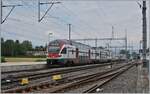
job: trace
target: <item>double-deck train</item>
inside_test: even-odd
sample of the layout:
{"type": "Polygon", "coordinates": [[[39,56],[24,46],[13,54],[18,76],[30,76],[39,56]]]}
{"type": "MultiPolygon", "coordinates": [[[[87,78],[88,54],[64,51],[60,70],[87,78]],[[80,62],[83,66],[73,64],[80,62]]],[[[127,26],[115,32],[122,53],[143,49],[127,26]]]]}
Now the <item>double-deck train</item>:
{"type": "Polygon", "coordinates": [[[73,41],[71,41],[63,39],[59,39],[57,40],[51,41],[48,46],[47,53],[47,63],[48,65],[55,64],[62,65],[66,65],[83,64],[89,64],[96,63],[109,62],[111,59],[112,61],[111,56],[111,52],[109,50],[102,48],[95,48],[88,45],[73,41]]]}

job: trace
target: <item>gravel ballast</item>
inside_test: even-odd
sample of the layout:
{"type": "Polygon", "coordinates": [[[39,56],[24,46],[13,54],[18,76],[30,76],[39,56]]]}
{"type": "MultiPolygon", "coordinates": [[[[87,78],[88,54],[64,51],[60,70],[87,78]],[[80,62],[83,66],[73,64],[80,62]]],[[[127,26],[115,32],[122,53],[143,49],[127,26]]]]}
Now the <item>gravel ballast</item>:
{"type": "Polygon", "coordinates": [[[133,67],[127,71],[123,74],[118,77],[112,81],[108,83],[104,86],[101,88],[103,89],[102,93],[140,93],[138,92],[137,91],[137,83],[139,74],[138,73],[138,67],[135,66],[133,67]]]}
{"type": "MultiPolygon", "coordinates": [[[[99,87],[100,91],[96,93],[140,93],[137,87],[137,84],[139,80],[138,79],[139,75],[140,76],[142,75],[137,72],[142,72],[138,69],[140,68],[135,66],[131,68],[122,74],[120,75],[116,78],[106,84],[100,88],[99,87]]],[[[65,92],[69,93],[81,93],[94,85],[98,84],[99,83],[101,82],[99,81],[95,81],[97,82],[94,82],[90,84],[87,84],[87,85],[71,90],[65,92]]],[[[140,85],[141,87],[143,86],[141,85],[140,85]]]]}

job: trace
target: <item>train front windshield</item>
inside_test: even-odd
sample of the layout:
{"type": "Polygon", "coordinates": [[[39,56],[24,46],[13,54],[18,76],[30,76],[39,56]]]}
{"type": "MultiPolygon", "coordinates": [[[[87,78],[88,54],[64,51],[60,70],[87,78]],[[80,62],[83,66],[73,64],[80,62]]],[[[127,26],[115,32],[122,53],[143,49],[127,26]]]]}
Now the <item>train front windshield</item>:
{"type": "Polygon", "coordinates": [[[60,47],[49,47],[48,52],[51,53],[59,53],[60,51],[60,47]]]}

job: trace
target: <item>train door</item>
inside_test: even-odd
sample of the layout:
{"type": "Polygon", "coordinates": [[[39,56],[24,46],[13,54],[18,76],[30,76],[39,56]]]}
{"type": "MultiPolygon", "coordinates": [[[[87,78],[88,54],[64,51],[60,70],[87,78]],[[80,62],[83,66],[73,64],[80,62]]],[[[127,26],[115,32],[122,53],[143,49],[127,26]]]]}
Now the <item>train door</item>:
{"type": "Polygon", "coordinates": [[[79,50],[80,49],[76,48],[76,62],[79,63],[79,50]]]}
{"type": "Polygon", "coordinates": [[[88,55],[89,59],[89,63],[90,63],[91,55],[91,51],[89,49],[88,55]]]}
{"type": "Polygon", "coordinates": [[[76,58],[80,57],[79,56],[79,50],[80,49],[76,48],[76,58]]]}

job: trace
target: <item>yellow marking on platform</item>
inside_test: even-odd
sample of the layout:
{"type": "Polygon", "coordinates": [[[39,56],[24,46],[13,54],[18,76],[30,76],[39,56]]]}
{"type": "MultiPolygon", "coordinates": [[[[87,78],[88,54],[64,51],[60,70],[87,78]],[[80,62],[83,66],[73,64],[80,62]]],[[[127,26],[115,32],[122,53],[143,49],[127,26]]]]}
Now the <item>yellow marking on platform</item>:
{"type": "Polygon", "coordinates": [[[57,80],[63,79],[62,78],[62,76],[60,75],[54,75],[53,74],[52,79],[56,81],[57,80]]]}
{"type": "Polygon", "coordinates": [[[22,78],[21,81],[21,85],[25,85],[30,83],[29,82],[28,78],[22,78]]]}

